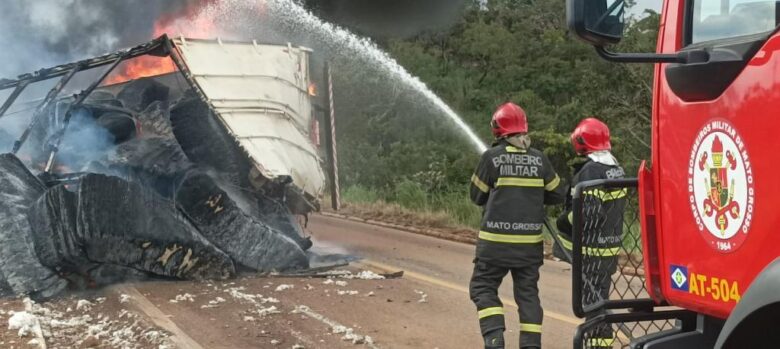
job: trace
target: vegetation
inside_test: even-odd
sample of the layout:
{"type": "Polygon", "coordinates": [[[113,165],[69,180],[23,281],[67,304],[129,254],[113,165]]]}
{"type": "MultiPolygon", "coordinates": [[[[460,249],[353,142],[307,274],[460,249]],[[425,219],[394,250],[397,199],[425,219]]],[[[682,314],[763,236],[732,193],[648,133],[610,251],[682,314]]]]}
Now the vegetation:
{"type": "MultiPolygon", "coordinates": [[[[529,116],[533,146],[546,152],[563,178],[570,178],[569,164],[574,160],[568,135],[581,118],[597,116],[608,123],[612,128],[614,152],[629,173],[635,173],[639,163],[649,155],[652,71],[652,65],[622,65],[602,61],[591,47],[574,39],[566,30],[564,1],[506,0],[490,0],[485,7],[479,1],[467,2],[457,22],[445,31],[423,33],[411,38],[384,40],[378,43],[413,75],[417,76],[454,109],[489,144],[491,139],[488,121],[495,107],[503,102],[512,101],[522,106],[529,116]]],[[[482,212],[468,201],[468,184],[479,155],[468,142],[444,116],[415,93],[373,74],[336,74],[336,97],[341,183],[345,200],[358,203],[390,202],[412,210],[445,213],[453,224],[477,226],[482,212]],[[357,82],[375,81],[371,89],[357,82]]],[[[659,18],[657,14],[649,12],[630,21],[625,40],[615,49],[636,52],[654,52],[659,18]]]]}

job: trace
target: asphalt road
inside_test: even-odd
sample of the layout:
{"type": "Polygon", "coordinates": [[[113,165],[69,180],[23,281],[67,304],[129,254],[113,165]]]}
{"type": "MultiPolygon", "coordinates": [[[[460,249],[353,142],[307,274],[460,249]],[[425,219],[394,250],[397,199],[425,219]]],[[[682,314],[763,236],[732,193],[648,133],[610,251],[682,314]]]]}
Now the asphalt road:
{"type": "MultiPolygon", "coordinates": [[[[473,266],[474,246],[342,219],[316,215],[311,218],[309,225],[317,251],[349,253],[364,258],[362,263],[368,267],[392,271],[404,269],[406,281],[425,289],[429,300],[428,306],[407,309],[405,313],[365,313],[363,323],[385,323],[378,336],[387,347],[452,348],[480,348],[481,344],[475,309],[468,296],[468,282],[473,266]],[[403,331],[394,328],[404,323],[408,324],[403,331]]],[[[541,270],[540,295],[545,313],[543,328],[543,348],[571,348],[576,325],[581,322],[571,312],[570,270],[568,264],[547,260],[541,270]]],[[[510,349],[518,346],[518,321],[511,288],[511,280],[508,276],[500,290],[500,295],[504,301],[507,315],[507,331],[505,335],[510,349]]]]}
{"type": "MultiPolygon", "coordinates": [[[[53,347],[87,347],[83,333],[94,326],[119,329],[113,334],[95,335],[91,342],[109,347],[118,347],[112,341],[117,334],[128,333],[126,340],[138,348],[158,348],[157,344],[149,342],[141,333],[164,330],[170,347],[186,349],[327,348],[346,348],[473,349],[482,347],[475,308],[469,299],[467,286],[472,269],[474,246],[362,223],[316,215],[312,217],[309,226],[315,240],[315,251],[349,253],[365,259],[342,269],[353,275],[365,270],[380,272],[404,270],[403,278],[381,279],[330,277],[266,277],[248,274],[236,279],[217,281],[163,281],[121,285],[88,293],[74,294],[41,305],[56,312],[40,312],[41,323],[48,324],[58,320],[61,327],[52,327],[39,338],[53,347]],[[85,300],[94,305],[92,309],[78,305],[85,300]],[[357,342],[352,334],[363,338],[357,342]]],[[[542,268],[540,286],[545,315],[543,327],[543,348],[571,348],[575,327],[580,321],[570,313],[570,272],[567,264],[547,261],[542,268]]],[[[507,348],[518,348],[519,325],[511,291],[511,280],[507,279],[500,291],[507,315],[507,348]]],[[[6,327],[0,328],[0,348],[17,348],[31,340],[6,327]]],[[[18,298],[0,302],[0,324],[7,323],[13,311],[24,311],[28,306],[18,298]]]]}

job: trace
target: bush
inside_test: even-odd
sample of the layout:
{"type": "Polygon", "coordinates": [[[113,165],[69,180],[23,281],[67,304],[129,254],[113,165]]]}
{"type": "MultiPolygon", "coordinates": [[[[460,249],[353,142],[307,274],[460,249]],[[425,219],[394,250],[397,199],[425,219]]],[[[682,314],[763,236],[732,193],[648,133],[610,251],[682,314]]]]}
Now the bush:
{"type": "Polygon", "coordinates": [[[434,205],[433,209],[444,211],[449,216],[458,224],[475,228],[479,226],[482,216],[481,208],[473,204],[469,198],[467,193],[463,192],[446,192],[435,195],[434,200],[433,199],[434,205]]]}
{"type": "Polygon", "coordinates": [[[375,191],[364,187],[359,185],[354,185],[348,187],[344,190],[342,195],[342,199],[347,202],[358,203],[373,203],[379,200],[380,198],[379,194],[375,191]]]}
{"type": "Polygon", "coordinates": [[[404,207],[415,209],[424,209],[429,207],[427,195],[420,184],[409,180],[405,180],[396,185],[394,196],[394,201],[404,207]]]}
{"type": "Polygon", "coordinates": [[[397,218],[412,215],[418,223],[425,222],[432,227],[463,227],[478,228],[482,215],[481,208],[473,204],[469,198],[465,187],[459,190],[443,189],[427,192],[420,183],[407,179],[386,190],[381,190],[359,185],[347,186],[342,193],[342,200],[346,203],[357,204],[352,209],[364,214],[372,214],[376,219],[389,218],[397,218]]]}

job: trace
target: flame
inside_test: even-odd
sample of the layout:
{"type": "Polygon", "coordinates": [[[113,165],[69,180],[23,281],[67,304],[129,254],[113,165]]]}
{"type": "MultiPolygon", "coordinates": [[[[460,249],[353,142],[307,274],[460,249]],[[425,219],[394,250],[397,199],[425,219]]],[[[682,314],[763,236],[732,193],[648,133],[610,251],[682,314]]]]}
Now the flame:
{"type": "Polygon", "coordinates": [[[309,95],[313,97],[317,96],[317,87],[315,83],[310,83],[308,87],[308,91],[309,95]]]}
{"type": "MultiPolygon", "coordinates": [[[[165,34],[172,38],[181,36],[189,38],[213,39],[227,33],[221,32],[218,23],[230,19],[218,17],[224,16],[224,12],[220,12],[220,0],[189,0],[187,5],[177,11],[165,14],[155,20],[152,30],[152,39],[165,34]]],[[[169,57],[141,56],[122,63],[105,81],[103,85],[110,85],[124,82],[135,79],[171,73],[178,69],[169,57]]],[[[261,18],[267,11],[267,0],[257,0],[250,4],[248,9],[254,9],[261,18]]],[[[316,95],[316,88],[312,95],[316,95]]]]}
{"type": "Polygon", "coordinates": [[[167,57],[160,57],[147,55],[134,58],[121,63],[105,80],[104,85],[112,85],[136,79],[167,74],[177,70],[175,65],[171,58],[167,57]]]}
{"type": "MultiPolygon", "coordinates": [[[[217,29],[216,20],[207,8],[216,0],[190,1],[190,5],[179,11],[162,16],[155,21],[152,30],[152,38],[156,38],[164,34],[171,36],[185,36],[191,38],[212,38],[217,36],[217,29]]],[[[112,85],[136,79],[172,73],[178,69],[170,57],[160,57],[145,55],[121,63],[106,79],[103,85],[112,85]]]]}

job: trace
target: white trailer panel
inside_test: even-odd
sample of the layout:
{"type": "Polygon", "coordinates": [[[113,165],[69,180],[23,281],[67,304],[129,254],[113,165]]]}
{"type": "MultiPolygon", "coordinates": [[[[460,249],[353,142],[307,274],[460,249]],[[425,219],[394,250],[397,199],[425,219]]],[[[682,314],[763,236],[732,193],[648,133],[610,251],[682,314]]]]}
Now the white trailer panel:
{"type": "Polygon", "coordinates": [[[321,160],[310,136],[313,115],[311,99],[309,92],[309,49],[291,46],[225,42],[218,40],[197,40],[180,38],[173,40],[194,80],[216,112],[219,119],[250,157],[259,173],[270,180],[282,176],[290,176],[293,180],[293,185],[317,200],[322,197],[325,181],[321,160]]]}

